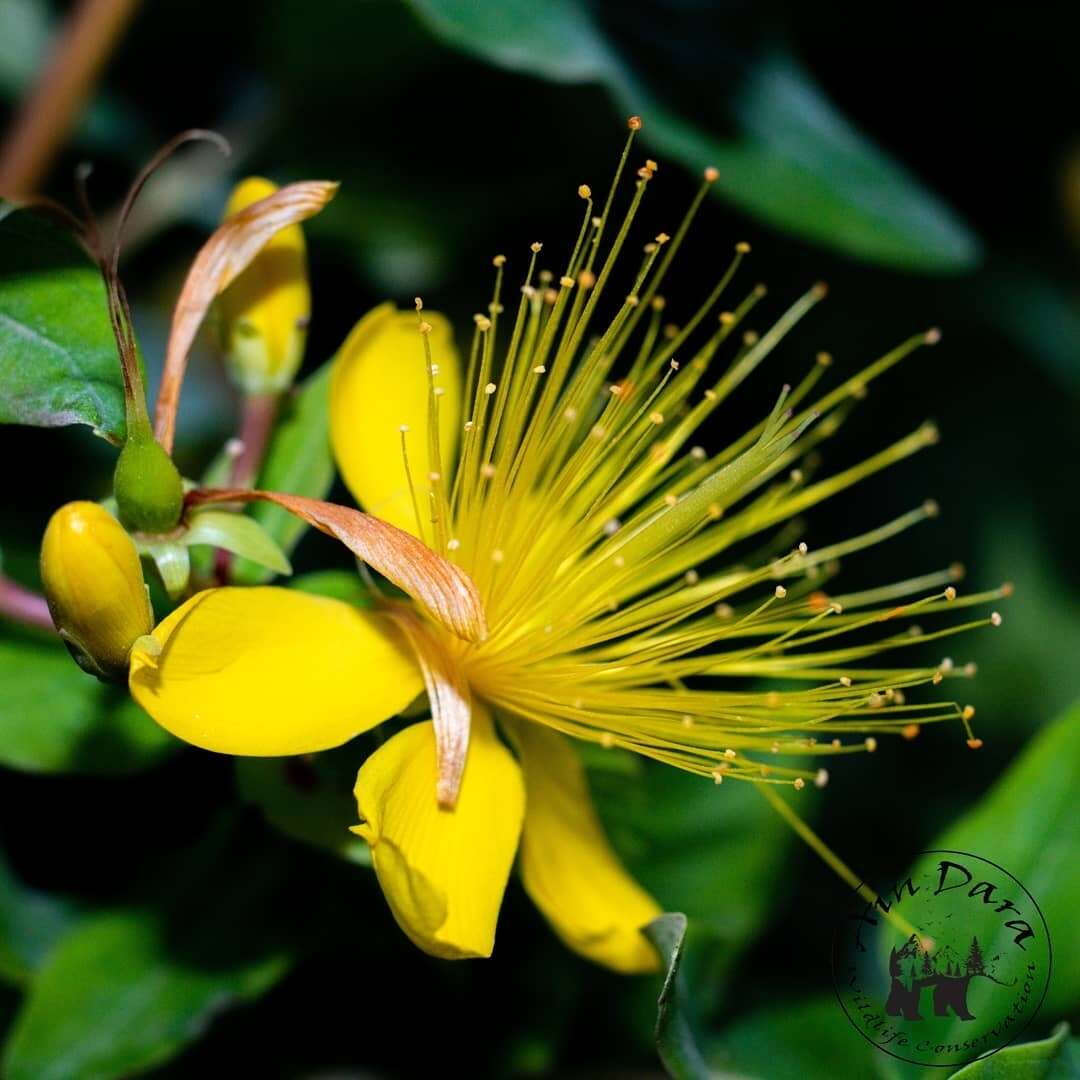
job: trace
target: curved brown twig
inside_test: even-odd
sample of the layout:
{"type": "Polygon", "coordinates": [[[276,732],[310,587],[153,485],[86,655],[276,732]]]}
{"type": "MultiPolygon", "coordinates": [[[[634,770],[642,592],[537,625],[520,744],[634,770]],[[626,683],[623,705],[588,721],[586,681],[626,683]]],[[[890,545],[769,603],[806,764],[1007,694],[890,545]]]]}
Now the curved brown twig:
{"type": "Polygon", "coordinates": [[[338,183],[323,181],[306,181],[288,185],[232,216],[217,229],[202,247],[192,264],[174,310],[161,385],[155,411],[155,436],[166,452],[171,453],[175,432],[176,413],[189,351],[211,303],[249,264],[270,239],[282,229],[311,217],[320,211],[337,191],[338,183]]]}
{"type": "Polygon", "coordinates": [[[342,543],[352,552],[410,595],[438,622],[466,641],[482,641],[486,635],[486,623],[481,599],[474,583],[462,570],[437,554],[414,536],[365,512],[306,497],[249,489],[201,489],[187,493],[187,505],[214,503],[265,501],[277,505],[342,543]]]}
{"type": "Polygon", "coordinates": [[[431,710],[436,746],[437,774],[435,795],[439,806],[452,810],[457,802],[467,758],[471,728],[472,707],[469,686],[461,667],[417,616],[415,612],[400,605],[393,605],[387,613],[406,637],[415,654],[423,676],[431,710]]]}

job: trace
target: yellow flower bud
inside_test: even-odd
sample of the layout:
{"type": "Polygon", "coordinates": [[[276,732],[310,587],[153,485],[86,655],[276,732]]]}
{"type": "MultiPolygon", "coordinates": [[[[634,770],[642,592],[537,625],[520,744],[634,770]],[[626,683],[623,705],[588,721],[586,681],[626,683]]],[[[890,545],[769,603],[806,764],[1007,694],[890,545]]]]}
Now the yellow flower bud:
{"type": "MultiPolygon", "coordinates": [[[[246,393],[261,394],[282,391],[290,386],[302,361],[310,312],[310,293],[307,276],[305,241],[300,225],[291,225],[278,232],[219,298],[223,342],[229,373],[235,384],[246,393]]],[[[226,208],[226,219],[275,192],[278,186],[265,179],[254,177],[241,181],[233,191],[226,208]]]]}
{"type": "Polygon", "coordinates": [[[43,585],[54,624],[77,662],[89,673],[108,679],[126,679],[128,655],[134,641],[153,630],[153,615],[135,545],[121,525],[100,505],[85,500],[66,504],[54,513],[44,533],[40,562],[43,585]]]}

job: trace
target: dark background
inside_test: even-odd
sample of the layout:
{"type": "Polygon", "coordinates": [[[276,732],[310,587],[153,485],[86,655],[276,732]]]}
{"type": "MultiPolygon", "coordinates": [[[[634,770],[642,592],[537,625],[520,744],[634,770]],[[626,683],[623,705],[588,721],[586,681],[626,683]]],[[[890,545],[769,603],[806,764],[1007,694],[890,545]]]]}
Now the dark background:
{"type": "MultiPolygon", "coordinates": [[[[836,380],[928,325],[945,335],[876,385],[827,453],[827,466],[844,467],[933,417],[942,426],[942,443],[812,513],[806,525],[810,544],[870,528],[934,496],[944,508],[940,518],[845,565],[845,589],[965,562],[970,589],[1016,582],[1003,627],[948,644],[958,662],[978,660],[979,679],[964,686],[986,748],[972,755],[952,727],[843,761],[815,812],[817,829],[868,878],[893,873],[985,790],[1037,728],[1060,712],[1078,692],[1077,394],[1080,389],[1075,268],[1080,238],[1080,144],[1075,126],[1077,14],[1060,5],[872,5],[653,3],[596,6],[596,19],[668,99],[699,110],[718,134],[726,131],[723,104],[770,45],[792,48],[843,114],[950,205],[982,243],[977,265],[947,274],[874,265],[778,231],[714,198],[706,206],[666,293],[673,318],[696,307],[738,238],[755,248],[743,283],[768,282],[759,330],[814,280],[827,280],[831,295],[717,418],[712,444],[750,424],[820,347],[834,353],[836,380]]],[[[207,183],[209,154],[195,160],[187,202],[138,219],[124,269],[150,371],[159,360],[171,297],[235,175],[260,171],[280,181],[319,176],[343,181],[342,194],[308,230],[315,312],[306,367],[321,364],[365,310],[388,295],[406,304],[417,292],[461,326],[488,301],[490,256],[504,250],[515,264],[534,238],[558,252],[573,240],[581,181],[602,192],[622,146],[624,111],[597,85],[559,85],[484,64],[441,43],[406,7],[389,2],[157,3],[145,6],[108,69],[97,109],[49,176],[49,192],[67,198],[72,165],[89,156],[97,163],[93,192],[101,208],[112,207],[137,164],[177,129],[216,126],[235,140],[238,161],[207,183]]],[[[369,875],[289,845],[285,892],[319,947],[258,1005],[222,1017],[203,1041],[155,1076],[202,1075],[229,1060],[260,1076],[311,1075],[334,1068],[413,1074],[449,1064],[477,1075],[652,1070],[646,993],[569,956],[512,884],[493,961],[448,966],[407,949],[369,875]]],[[[121,779],[2,775],[0,819],[10,859],[33,884],[115,901],[135,893],[155,865],[200,836],[232,790],[231,763],[190,751],[147,774],[121,779]]],[[[765,927],[718,990],[713,1013],[728,1020],[780,995],[827,988],[827,941],[843,889],[809,852],[794,846],[772,891],[765,927]]],[[[5,569],[32,581],[34,548],[50,512],[63,499],[104,495],[114,452],[79,429],[63,433],[2,429],[5,569]]],[[[195,475],[231,430],[232,401],[205,346],[183,401],[179,463],[195,475]]],[[[697,179],[662,156],[641,236],[675,225],[697,179]]],[[[328,545],[307,537],[297,556],[300,568],[347,564],[328,545]]],[[[641,152],[652,154],[647,113],[641,152]]]]}

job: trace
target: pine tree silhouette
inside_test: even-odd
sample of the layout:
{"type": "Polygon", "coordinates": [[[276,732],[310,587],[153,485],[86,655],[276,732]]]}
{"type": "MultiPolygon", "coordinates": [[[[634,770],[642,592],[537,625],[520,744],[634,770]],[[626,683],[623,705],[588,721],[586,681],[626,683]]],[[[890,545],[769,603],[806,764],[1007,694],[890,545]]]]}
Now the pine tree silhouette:
{"type": "Polygon", "coordinates": [[[966,963],[966,971],[968,975],[979,974],[985,974],[985,964],[981,947],[978,942],[977,937],[973,937],[966,963]]]}

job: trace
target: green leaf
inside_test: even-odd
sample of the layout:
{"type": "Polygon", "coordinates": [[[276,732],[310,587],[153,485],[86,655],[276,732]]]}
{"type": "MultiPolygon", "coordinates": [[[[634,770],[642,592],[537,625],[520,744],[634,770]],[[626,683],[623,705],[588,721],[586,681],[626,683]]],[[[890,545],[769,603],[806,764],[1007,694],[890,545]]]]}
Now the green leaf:
{"type": "Polygon", "coordinates": [[[68,898],[31,889],[17,878],[0,851],[0,977],[15,983],[26,982],[58,939],[68,930],[81,915],[81,906],[68,898]]]}
{"type": "MultiPolygon", "coordinates": [[[[283,405],[259,476],[259,488],[323,499],[329,491],[334,479],[334,464],[329,441],[329,392],[333,361],[331,360],[305,381],[283,405]]],[[[288,556],[309,526],[279,507],[266,504],[255,504],[249,511],[288,556]]],[[[273,575],[266,568],[247,560],[237,559],[233,569],[233,580],[239,584],[255,584],[267,581],[273,575]]]]}
{"type": "Polygon", "coordinates": [[[277,574],[291,574],[291,566],[287,557],[271,536],[254,518],[234,512],[207,509],[192,513],[189,527],[183,539],[185,546],[205,545],[224,549],[267,568],[277,574]]]}
{"type": "Polygon", "coordinates": [[[105,685],[82,672],[60,645],[0,635],[0,686],[5,687],[0,703],[0,765],[31,772],[121,774],[145,768],[159,762],[179,744],[152,720],[119,688],[105,685]]]}
{"type": "Polygon", "coordinates": [[[0,203],[0,422],[46,427],[87,424],[98,434],[117,444],[123,441],[125,424],[121,369],[109,319],[105,290],[98,272],[66,231],[35,213],[13,210],[10,204],[0,203]]]}
{"type": "Polygon", "coordinates": [[[1049,1037],[1043,1040],[1010,1046],[991,1056],[971,1063],[953,1074],[953,1080],[1073,1080],[1080,1075],[1080,1039],[1069,1039],[1070,1026],[1063,1022],[1057,1026],[1049,1037]]]}
{"type": "Polygon", "coordinates": [[[1080,592],[1063,587],[1056,565],[1052,533],[1011,500],[995,512],[992,526],[980,543],[987,553],[982,560],[984,580],[1011,581],[1024,604],[1009,605],[1007,634],[990,634],[979,645],[979,695],[995,706],[980,716],[978,728],[987,741],[1032,736],[1045,722],[1045,716],[1062,714],[1080,695],[1080,667],[1075,663],[1080,623],[1080,592]],[[1039,702],[1039,712],[1031,707],[1031,702],[1039,702]]]}
{"type": "Polygon", "coordinates": [[[871,1045],[851,1026],[833,993],[819,997],[783,1001],[754,1010],[736,1020],[706,1043],[706,1055],[710,1065],[723,1076],[737,1076],[744,1080],[833,1080],[838,1076],[875,1077],[892,1059],[871,1045]],[[844,1063],[838,1074],[838,1062],[844,1063]]]}
{"type": "Polygon", "coordinates": [[[175,604],[179,602],[188,589],[191,575],[191,553],[184,542],[170,539],[160,540],[152,535],[134,535],[135,546],[140,555],[155,568],[159,581],[166,591],[171,602],[175,604]]]}
{"type": "MultiPolygon", "coordinates": [[[[1075,915],[1080,906],[1080,818],[1075,809],[1075,794],[1080,784],[1080,707],[1080,703],[1043,729],[977,805],[927,847],[929,851],[959,851],[993,861],[1019,882],[1036,901],[1048,928],[1054,964],[1038,1016],[1052,1020],[1080,1008],[1080,970],[1072,960],[1080,951],[1080,924],[1075,915]]],[[[1002,951],[1015,932],[1006,927],[997,905],[975,901],[964,913],[963,938],[977,937],[987,958],[1002,951]]],[[[892,1063],[894,1076],[926,1079],[940,1074],[940,1068],[918,1066],[897,1060],[892,1063]]],[[[943,1043],[960,1042],[965,1037],[964,1021],[956,1019],[935,1029],[935,1039],[943,1043]]],[[[932,856],[923,856],[917,865],[925,870],[932,856]]],[[[908,872],[915,877],[919,871],[913,867],[908,872]]],[[[1018,897],[1023,909],[1027,898],[1018,897]]]]}
{"type": "Polygon", "coordinates": [[[284,976],[295,955],[293,922],[308,921],[283,901],[282,891],[288,881],[288,867],[265,845],[226,845],[213,833],[190,858],[179,860],[158,903],[100,912],[87,916],[59,941],[37,973],[5,1049],[2,1072],[7,1080],[68,1080],[73,1077],[124,1078],[168,1060],[203,1031],[226,1006],[256,998],[284,976]]]}
{"type": "Polygon", "coordinates": [[[665,966],[664,978],[657,1004],[655,1036],[658,1053],[669,1074],[676,1080],[707,1080],[712,1075],[699,1050],[687,1015],[686,992],[680,970],[687,925],[686,915],[680,913],[667,913],[650,922],[643,931],[660,953],[665,966]]]}
{"type": "Polygon", "coordinates": [[[374,608],[375,598],[359,573],[343,570],[325,570],[310,573],[294,578],[287,583],[288,587],[313,594],[340,600],[361,608],[374,608]]]}
{"type": "Polygon", "coordinates": [[[1016,269],[1011,265],[994,270],[978,279],[977,290],[972,289],[972,298],[981,316],[1001,329],[1015,344],[1037,360],[1067,389],[1075,393],[1080,391],[1080,359],[1074,346],[1080,338],[1080,302],[1074,292],[1060,285],[1052,279],[1016,269]]]}
{"type": "Polygon", "coordinates": [[[718,787],[709,780],[627,755],[601,750],[586,757],[594,800],[612,842],[631,874],[655,896],[665,909],[683,911],[690,919],[695,948],[691,957],[691,982],[700,998],[696,1006],[704,1013],[721,993],[734,963],[763,927],[775,894],[775,885],[789,852],[792,836],[788,827],[750,784],[729,784],[718,787]]]}
{"type": "MultiPolygon", "coordinates": [[[[697,174],[708,164],[721,170],[715,189],[742,209],[775,226],[858,257],[910,269],[938,271],[972,267],[979,255],[976,237],[930,192],[853,127],[794,60],[777,52],[744,59],[749,73],[723,101],[716,90],[715,49],[707,47],[716,36],[714,12],[704,4],[687,55],[660,73],[635,67],[628,51],[601,29],[584,0],[506,0],[498,5],[479,5],[469,0],[410,0],[415,11],[433,32],[454,47],[510,70],[528,72],[556,82],[603,84],[621,109],[644,116],[643,139],[697,174]],[[719,138],[719,127],[735,127],[736,138],[719,138]],[[693,114],[674,103],[678,100],[692,103],[693,114]]],[[[716,48],[731,48],[730,41],[716,40],[716,48]]]]}
{"type": "Polygon", "coordinates": [[[241,797],[259,807],[269,822],[288,836],[362,865],[372,865],[368,843],[348,830],[357,820],[357,808],[352,793],[363,752],[352,746],[307,757],[258,759],[240,757],[236,762],[236,776],[241,797]]]}
{"type": "MultiPolygon", "coordinates": [[[[1071,961],[1080,954],[1080,922],[1075,915],[1080,908],[1080,815],[1076,811],[1076,793],[1080,788],[1080,703],[1039,733],[980,803],[929,847],[968,852],[994,861],[1015,877],[1032,894],[1046,920],[1056,961],[1041,1015],[1055,1017],[1080,1008],[1080,966],[1071,961]]],[[[970,933],[989,943],[1001,929],[1001,917],[988,905],[980,920],[972,919],[970,933]]]]}

